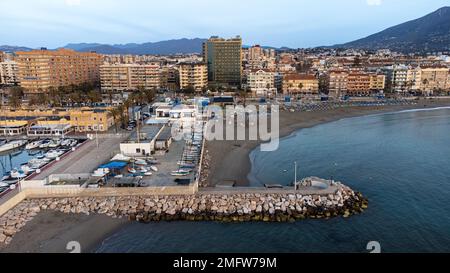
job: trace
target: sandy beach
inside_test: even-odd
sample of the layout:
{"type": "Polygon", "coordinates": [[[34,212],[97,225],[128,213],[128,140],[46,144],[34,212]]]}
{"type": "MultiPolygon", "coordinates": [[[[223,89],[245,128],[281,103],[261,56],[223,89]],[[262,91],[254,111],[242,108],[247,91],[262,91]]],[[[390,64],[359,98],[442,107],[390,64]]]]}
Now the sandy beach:
{"type": "MultiPolygon", "coordinates": [[[[234,181],[237,186],[248,186],[249,182],[247,176],[251,169],[251,164],[249,156],[251,151],[260,145],[261,141],[210,141],[206,143],[206,148],[211,158],[210,165],[210,173],[208,177],[208,182],[211,187],[223,181],[234,181]]],[[[430,108],[446,106],[450,106],[450,99],[419,100],[416,105],[402,105],[388,106],[366,107],[350,107],[324,111],[310,112],[298,112],[280,111],[280,138],[287,136],[296,131],[303,128],[309,128],[321,124],[347,118],[382,113],[392,112],[410,109],[430,108]]]]}
{"type": "Polygon", "coordinates": [[[128,223],[128,219],[116,219],[103,215],[94,215],[74,214],[68,215],[60,212],[52,211],[41,211],[34,219],[27,223],[23,229],[19,233],[15,235],[10,245],[0,251],[4,253],[70,253],[66,248],[68,242],[75,241],[80,243],[82,253],[88,253],[94,251],[97,246],[105,239],[124,227],[128,223]]]}

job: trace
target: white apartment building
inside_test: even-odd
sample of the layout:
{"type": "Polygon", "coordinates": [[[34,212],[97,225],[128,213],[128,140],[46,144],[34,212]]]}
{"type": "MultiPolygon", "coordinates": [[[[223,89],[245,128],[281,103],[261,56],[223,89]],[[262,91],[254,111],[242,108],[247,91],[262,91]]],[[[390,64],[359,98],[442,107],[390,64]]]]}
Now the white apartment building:
{"type": "Polygon", "coordinates": [[[0,84],[11,85],[15,85],[19,84],[18,66],[16,62],[7,60],[7,61],[0,62],[0,84]]]}
{"type": "Polygon", "coordinates": [[[261,70],[253,70],[248,74],[247,81],[248,86],[251,91],[256,93],[257,96],[277,95],[277,89],[275,85],[275,73],[267,70],[259,69],[261,70]]]}
{"type": "Polygon", "coordinates": [[[409,88],[408,81],[408,67],[403,65],[397,65],[392,67],[391,78],[392,87],[393,91],[403,93],[403,92],[407,92],[409,88]]]}

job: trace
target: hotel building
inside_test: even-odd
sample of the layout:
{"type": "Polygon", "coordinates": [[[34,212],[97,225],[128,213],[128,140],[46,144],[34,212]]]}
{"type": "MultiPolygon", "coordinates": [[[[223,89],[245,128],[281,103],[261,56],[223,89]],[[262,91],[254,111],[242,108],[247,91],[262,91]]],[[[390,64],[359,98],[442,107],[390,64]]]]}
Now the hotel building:
{"type": "Polygon", "coordinates": [[[318,95],[319,86],[319,82],[316,76],[309,74],[302,74],[294,73],[292,74],[288,74],[284,75],[283,80],[283,93],[288,94],[314,95],[318,95]]]}
{"type": "Polygon", "coordinates": [[[153,63],[151,64],[142,65],[136,64],[109,64],[100,66],[100,76],[101,88],[103,92],[114,91],[112,92],[132,91],[142,87],[147,90],[161,87],[161,72],[159,63],[153,63]]]}
{"type": "Polygon", "coordinates": [[[431,94],[435,91],[440,90],[445,90],[447,87],[447,83],[449,72],[449,68],[445,66],[420,66],[420,83],[421,85],[419,89],[426,93],[431,94]]]}
{"type": "Polygon", "coordinates": [[[189,86],[193,87],[196,92],[200,92],[203,89],[207,87],[208,83],[208,78],[207,65],[204,63],[196,63],[182,63],[178,65],[179,75],[179,83],[181,89],[185,89],[189,87],[189,86]]]}
{"type": "Polygon", "coordinates": [[[27,52],[16,52],[17,57],[16,60],[18,64],[20,85],[29,93],[37,93],[39,89],[46,91],[50,87],[68,86],[73,84],[78,85],[84,83],[95,83],[99,82],[99,67],[102,61],[101,55],[94,53],[83,53],[65,49],[61,49],[54,51],[43,49],[41,50],[35,50],[27,52]]]}
{"type": "Polygon", "coordinates": [[[337,70],[335,71],[330,71],[328,76],[329,94],[332,96],[337,98],[343,95],[356,96],[367,96],[374,92],[381,91],[385,88],[386,77],[384,74],[372,73],[360,71],[355,71],[337,70]]]}
{"type": "Polygon", "coordinates": [[[275,83],[275,73],[271,71],[267,70],[259,69],[254,69],[256,70],[251,70],[247,77],[247,84],[250,90],[258,96],[275,95],[277,94],[277,89],[275,83]]]}
{"type": "Polygon", "coordinates": [[[348,72],[344,70],[333,70],[328,73],[328,77],[329,95],[335,98],[339,98],[346,93],[347,90],[348,72]]]}
{"type": "Polygon", "coordinates": [[[219,38],[215,36],[207,40],[203,45],[203,58],[205,63],[207,63],[208,77],[209,82],[217,85],[228,86],[234,86],[238,87],[241,85],[242,65],[242,40],[238,35],[236,38],[228,39],[219,38]]]}

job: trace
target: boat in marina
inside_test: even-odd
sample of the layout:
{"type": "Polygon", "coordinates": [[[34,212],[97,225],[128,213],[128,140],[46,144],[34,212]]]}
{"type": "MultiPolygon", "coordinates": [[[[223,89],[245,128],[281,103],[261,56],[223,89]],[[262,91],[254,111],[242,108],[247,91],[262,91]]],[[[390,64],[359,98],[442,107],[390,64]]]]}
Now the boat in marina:
{"type": "Polygon", "coordinates": [[[144,176],[151,176],[152,174],[152,172],[146,172],[145,171],[144,176]]]}
{"type": "Polygon", "coordinates": [[[40,155],[35,158],[43,161],[44,161],[48,163],[48,162],[52,160],[48,158],[44,155],[46,154],[42,155],[40,155]]]}
{"type": "Polygon", "coordinates": [[[147,162],[145,160],[141,159],[136,159],[134,163],[137,165],[147,165],[147,162]]]}
{"type": "Polygon", "coordinates": [[[30,160],[29,159],[28,164],[29,166],[34,169],[39,169],[44,166],[44,165],[48,163],[49,162],[42,159],[34,158],[30,160]]]}
{"type": "Polygon", "coordinates": [[[132,168],[128,168],[127,171],[132,174],[135,174],[137,172],[136,169],[132,168]]]}
{"type": "Polygon", "coordinates": [[[45,154],[45,157],[50,159],[54,159],[60,156],[64,153],[64,151],[58,150],[51,150],[45,154]]]}
{"type": "Polygon", "coordinates": [[[34,141],[27,144],[25,148],[28,150],[36,149],[40,147],[39,146],[44,142],[41,140],[37,140],[39,141],[34,141]]]}
{"type": "Polygon", "coordinates": [[[62,139],[60,145],[63,146],[70,146],[72,142],[72,139],[62,139]]]}
{"type": "Polygon", "coordinates": [[[78,144],[78,140],[74,139],[72,141],[71,139],[70,147],[74,147],[78,144]]]}
{"type": "Polygon", "coordinates": [[[0,152],[4,152],[16,149],[21,147],[27,144],[27,140],[14,140],[16,141],[11,141],[4,144],[0,146],[0,152]]]}
{"type": "Polygon", "coordinates": [[[48,148],[50,144],[50,140],[43,140],[41,144],[40,143],[39,148],[43,149],[44,148],[48,148]]]}
{"type": "Polygon", "coordinates": [[[1,146],[7,143],[7,140],[5,139],[0,139],[0,146],[1,146]]]}
{"type": "Polygon", "coordinates": [[[158,172],[158,168],[157,167],[152,165],[151,167],[150,165],[150,169],[155,172],[158,172]]]}
{"type": "Polygon", "coordinates": [[[26,177],[27,176],[23,171],[15,169],[12,169],[10,173],[10,177],[14,179],[21,179],[26,177]]]}
{"type": "Polygon", "coordinates": [[[29,163],[24,163],[26,164],[22,164],[20,168],[21,171],[26,175],[30,174],[36,171],[36,170],[29,165],[27,164],[29,163]]]}
{"type": "Polygon", "coordinates": [[[181,170],[172,171],[171,174],[173,176],[185,176],[189,175],[190,172],[186,171],[187,170],[183,170],[179,169],[181,170]]]}
{"type": "Polygon", "coordinates": [[[48,146],[50,148],[56,148],[60,146],[61,144],[61,140],[51,140],[48,146]]]}

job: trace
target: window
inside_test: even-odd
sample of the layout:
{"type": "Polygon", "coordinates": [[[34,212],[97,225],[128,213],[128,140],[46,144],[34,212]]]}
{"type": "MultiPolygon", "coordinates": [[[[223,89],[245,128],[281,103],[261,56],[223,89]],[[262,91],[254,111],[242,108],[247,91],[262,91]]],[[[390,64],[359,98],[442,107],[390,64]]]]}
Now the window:
{"type": "Polygon", "coordinates": [[[141,149],[140,148],[136,148],[136,152],[138,155],[141,151],[141,149]]]}

